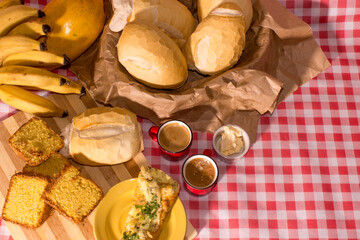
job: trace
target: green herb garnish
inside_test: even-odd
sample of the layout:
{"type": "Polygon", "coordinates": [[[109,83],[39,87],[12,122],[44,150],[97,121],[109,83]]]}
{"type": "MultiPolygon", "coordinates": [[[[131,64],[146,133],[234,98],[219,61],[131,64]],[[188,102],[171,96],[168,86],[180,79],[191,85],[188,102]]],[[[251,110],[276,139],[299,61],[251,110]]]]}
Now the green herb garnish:
{"type": "Polygon", "coordinates": [[[148,216],[151,219],[155,219],[157,214],[156,214],[158,209],[160,206],[160,205],[157,201],[157,196],[155,195],[153,195],[152,199],[143,206],[139,205],[135,205],[136,208],[141,209],[141,213],[148,216]]]}
{"type": "Polygon", "coordinates": [[[139,235],[138,237],[137,233],[128,234],[125,232],[123,232],[123,239],[126,240],[132,240],[139,239],[139,235]]]}

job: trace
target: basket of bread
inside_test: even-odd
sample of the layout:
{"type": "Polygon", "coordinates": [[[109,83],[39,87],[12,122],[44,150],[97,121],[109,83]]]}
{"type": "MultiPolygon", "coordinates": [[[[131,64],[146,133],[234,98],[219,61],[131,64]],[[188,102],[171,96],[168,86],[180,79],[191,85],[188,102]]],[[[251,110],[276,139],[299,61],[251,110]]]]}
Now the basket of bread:
{"type": "Polygon", "coordinates": [[[251,141],[255,140],[258,120],[260,115],[273,112],[278,103],[293,92],[299,86],[315,76],[328,66],[328,62],[313,38],[311,28],[285,9],[275,0],[268,1],[260,0],[234,0],[228,1],[218,0],[188,1],[166,0],[115,0],[104,3],[108,18],[100,38],[92,47],[73,63],[70,69],[75,73],[86,88],[97,101],[115,106],[124,107],[159,125],[169,119],[177,119],[186,122],[195,130],[213,132],[223,124],[237,124],[244,128],[249,134],[251,141]],[[311,49],[312,54],[303,55],[311,49]],[[305,63],[314,61],[315,65],[305,63]]]}

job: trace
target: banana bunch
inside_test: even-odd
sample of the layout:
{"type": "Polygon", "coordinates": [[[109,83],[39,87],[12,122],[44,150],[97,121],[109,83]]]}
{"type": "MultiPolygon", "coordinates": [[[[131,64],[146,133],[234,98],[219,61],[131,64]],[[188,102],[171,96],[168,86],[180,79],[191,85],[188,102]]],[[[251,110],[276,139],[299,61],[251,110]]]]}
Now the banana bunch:
{"type": "Polygon", "coordinates": [[[54,73],[44,69],[24,66],[5,66],[0,68],[0,84],[13,85],[21,86],[33,89],[52,91],[53,92],[63,94],[76,94],[83,95],[85,92],[84,88],[79,84],[66,77],[59,74],[54,73]]]}
{"type": "Polygon", "coordinates": [[[0,17],[0,36],[5,36],[11,29],[20,24],[32,18],[36,18],[36,17],[40,18],[44,16],[45,16],[44,12],[38,9],[28,6],[20,4],[21,5],[15,5],[9,6],[1,10],[0,17]]]}
{"type": "Polygon", "coordinates": [[[65,55],[59,55],[47,51],[47,44],[43,39],[51,30],[49,26],[37,20],[44,16],[44,12],[35,8],[23,5],[23,1],[19,0],[0,0],[0,100],[9,105],[20,110],[43,117],[63,117],[67,116],[67,112],[57,106],[49,100],[34,93],[28,90],[45,90],[62,94],[77,94],[81,96],[85,94],[85,89],[78,83],[62,75],[51,72],[51,70],[61,67],[66,66],[70,64],[70,59],[65,55]]]}
{"type": "MultiPolygon", "coordinates": [[[[6,36],[0,37],[0,65],[3,65],[2,64],[5,59],[13,54],[24,52],[32,51],[33,50],[44,51],[47,49],[46,46],[46,42],[42,42],[24,36],[18,35],[14,36],[6,36]]],[[[1,12],[0,10],[0,14],[1,16],[1,12]]]]}
{"type": "Polygon", "coordinates": [[[30,20],[25,22],[18,25],[11,30],[6,34],[9,36],[20,35],[29,37],[33,39],[38,39],[43,36],[44,36],[50,32],[51,30],[50,26],[48,25],[35,20],[30,20]]]}
{"type": "Polygon", "coordinates": [[[4,9],[10,6],[23,4],[23,1],[21,0],[4,0],[0,1],[0,10],[4,9]]]}
{"type": "Polygon", "coordinates": [[[20,110],[42,117],[64,117],[68,115],[66,111],[58,107],[51,101],[36,94],[26,90],[20,87],[8,85],[0,85],[0,98],[3,102],[20,110]]]}

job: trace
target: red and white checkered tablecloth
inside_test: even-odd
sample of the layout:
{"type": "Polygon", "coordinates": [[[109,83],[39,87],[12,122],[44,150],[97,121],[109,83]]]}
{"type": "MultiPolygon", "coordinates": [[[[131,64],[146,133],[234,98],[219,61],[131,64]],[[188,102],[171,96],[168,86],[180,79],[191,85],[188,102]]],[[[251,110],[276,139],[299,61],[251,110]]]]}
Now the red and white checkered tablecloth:
{"type": "MultiPolygon", "coordinates": [[[[310,25],[317,41],[330,61],[332,66],[316,78],[303,85],[292,95],[279,105],[272,115],[265,115],[260,118],[257,140],[251,147],[244,159],[234,165],[228,165],[216,159],[220,169],[220,179],[212,193],[206,196],[198,197],[191,195],[183,189],[179,195],[185,207],[188,218],[199,233],[197,239],[360,239],[360,74],[360,0],[280,0],[281,4],[310,25]]],[[[144,132],[144,154],[153,166],[162,169],[181,182],[181,165],[183,160],[173,162],[162,157],[156,145],[146,133],[153,124],[145,119],[141,119],[144,132]]],[[[206,149],[211,148],[211,134],[195,132],[193,145],[190,154],[202,153],[206,149]]],[[[0,121],[13,114],[15,110],[0,102],[0,121]]],[[[0,220],[0,240],[12,239],[4,222],[0,220]]],[[[47,1],[40,0],[29,3],[33,6],[43,8],[47,1]]]]}

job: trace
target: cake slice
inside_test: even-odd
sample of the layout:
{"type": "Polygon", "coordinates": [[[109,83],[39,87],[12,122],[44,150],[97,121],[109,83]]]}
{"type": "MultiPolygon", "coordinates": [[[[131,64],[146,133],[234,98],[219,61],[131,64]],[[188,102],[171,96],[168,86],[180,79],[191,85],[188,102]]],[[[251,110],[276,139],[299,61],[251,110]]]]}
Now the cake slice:
{"type": "Polygon", "coordinates": [[[17,173],[11,177],[10,184],[3,208],[2,213],[2,219],[18,224],[28,227],[33,228],[39,227],[47,218],[50,214],[51,210],[51,207],[45,203],[45,201],[41,198],[49,181],[47,178],[40,176],[33,175],[25,173],[17,173]]]}
{"type": "Polygon", "coordinates": [[[17,155],[24,159],[27,164],[33,166],[38,165],[49,158],[53,154],[63,147],[64,143],[61,137],[48,126],[46,122],[38,118],[34,117],[27,122],[23,125],[10,137],[9,141],[10,145],[14,151],[17,155]]]}
{"type": "Polygon", "coordinates": [[[103,191],[92,181],[79,175],[80,171],[75,167],[71,165],[67,165],[59,176],[50,184],[48,186],[44,193],[43,197],[46,202],[62,214],[68,217],[76,223],[82,222],[85,217],[87,217],[98,204],[103,197],[103,191]]]}
{"type": "Polygon", "coordinates": [[[54,153],[56,154],[51,155],[47,160],[36,166],[26,165],[25,166],[22,171],[24,172],[33,173],[41,175],[48,177],[52,179],[57,177],[62,171],[66,166],[70,164],[70,162],[67,158],[62,155],[58,153],[54,153]]]}

